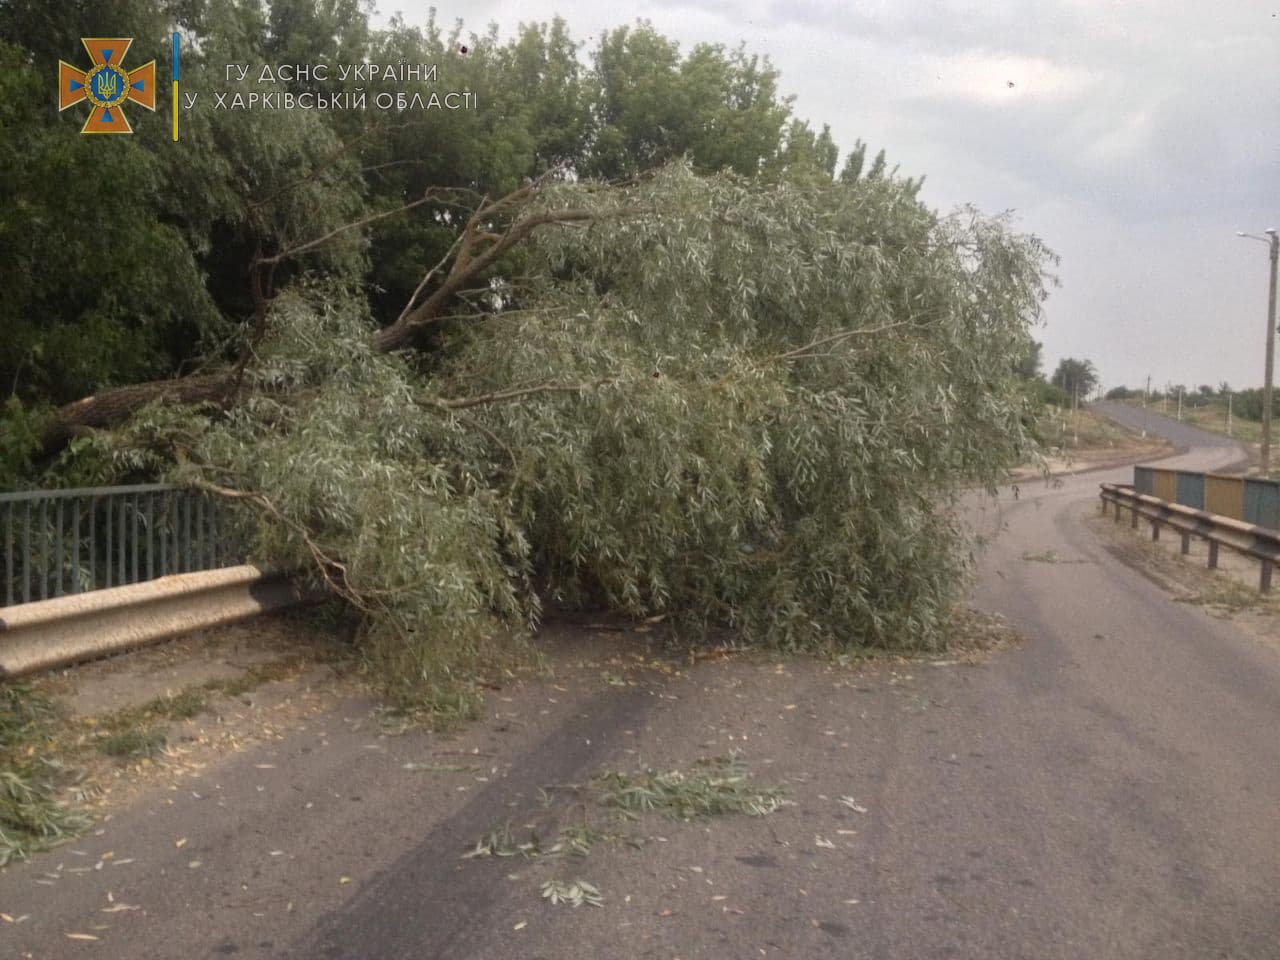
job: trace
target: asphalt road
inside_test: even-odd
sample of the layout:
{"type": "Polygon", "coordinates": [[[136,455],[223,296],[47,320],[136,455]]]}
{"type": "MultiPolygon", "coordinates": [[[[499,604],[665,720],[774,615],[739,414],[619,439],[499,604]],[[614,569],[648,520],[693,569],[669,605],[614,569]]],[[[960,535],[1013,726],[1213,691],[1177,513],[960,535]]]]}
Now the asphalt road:
{"type": "MultiPolygon", "coordinates": [[[[1083,520],[1096,506],[1097,482],[1131,475],[1124,469],[1030,484],[973,519],[994,540],[981,559],[976,602],[1005,616],[1030,639],[979,664],[884,663],[850,670],[811,661],[716,660],[673,672],[645,660],[644,636],[559,627],[545,639],[557,676],[493,693],[486,718],[452,735],[383,736],[357,700],[277,741],[245,750],[173,790],[150,793],[81,841],[0,874],[0,911],[25,922],[0,924],[0,955],[25,957],[484,958],[1030,958],[1280,958],[1280,651],[1169,595],[1115,558],[1083,520]],[[602,842],[583,860],[459,857],[494,825],[537,823],[546,836],[581,819],[591,803],[577,787],[604,769],[674,768],[736,750],[756,781],[784,786],[792,804],[766,818],[728,817],[682,825],[649,815],[627,829],[636,845],[602,842]],[[604,895],[603,907],[552,905],[538,896],[542,881],[589,879],[604,895]]],[[[1145,425],[1188,450],[1177,463],[1208,469],[1241,459],[1236,444],[1153,418],[1145,425]]]]}
{"type": "Polygon", "coordinates": [[[1245,455],[1241,444],[1224,436],[1206,431],[1161,414],[1152,408],[1142,408],[1115,402],[1097,402],[1091,405],[1092,409],[1123,425],[1136,430],[1146,430],[1149,435],[1163,437],[1179,447],[1188,451],[1188,455],[1175,461],[1194,469],[1207,465],[1238,464],[1245,455]]]}

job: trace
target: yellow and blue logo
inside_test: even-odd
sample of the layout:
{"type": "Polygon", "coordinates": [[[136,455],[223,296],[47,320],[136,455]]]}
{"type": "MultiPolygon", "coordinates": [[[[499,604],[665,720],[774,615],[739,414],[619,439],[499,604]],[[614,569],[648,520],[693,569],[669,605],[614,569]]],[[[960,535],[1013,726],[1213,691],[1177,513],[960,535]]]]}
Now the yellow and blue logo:
{"type": "Polygon", "coordinates": [[[133,39],[115,38],[81,38],[92,62],[92,67],[85,72],[63,61],[59,61],[59,111],[88,100],[92,106],[89,117],[81,130],[81,134],[128,134],[133,132],[122,108],[128,100],[154,112],[156,104],[156,64],[154,60],[128,72],[121,66],[133,39]]]}

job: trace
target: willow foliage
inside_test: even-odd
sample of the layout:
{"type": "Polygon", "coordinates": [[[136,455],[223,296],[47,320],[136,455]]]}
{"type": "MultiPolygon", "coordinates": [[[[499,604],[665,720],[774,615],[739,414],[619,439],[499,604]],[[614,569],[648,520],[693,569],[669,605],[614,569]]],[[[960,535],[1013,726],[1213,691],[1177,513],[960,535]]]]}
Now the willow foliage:
{"type": "Polygon", "coordinates": [[[446,363],[449,389],[478,395],[518,384],[579,382],[593,387],[479,407],[475,414],[512,455],[498,475],[529,542],[540,584],[562,603],[602,602],[635,614],[669,613],[694,624],[729,623],[752,641],[807,648],[860,644],[914,648],[936,646],[968,551],[948,509],[961,489],[992,484],[1031,447],[1012,373],[1040,308],[1050,256],[1038,241],[968,210],[939,220],[896,181],[763,185],[741,179],[696,177],[678,165],[628,192],[566,187],[561,203],[594,204],[601,216],[587,229],[558,233],[538,243],[533,273],[542,278],[527,310],[472,329],[446,363]],[[610,211],[642,210],[639,216],[610,216],[610,211]]]}
{"type": "Polygon", "coordinates": [[[970,210],[939,219],[894,180],[766,184],[727,176],[701,177],[678,164],[627,188],[568,182],[544,193],[539,205],[592,210],[590,225],[540,233],[524,255],[520,280],[495,286],[486,315],[450,318],[428,359],[376,353],[364,309],[352,296],[300,284],[273,307],[272,334],[248,372],[258,386],[251,403],[208,419],[189,439],[191,467],[203,480],[263,496],[259,549],[276,561],[322,568],[367,615],[371,655],[397,691],[409,695],[464,675],[538,617],[541,604],[604,606],[637,615],[667,614],[692,631],[715,623],[735,627],[745,641],[797,649],[937,647],[963,575],[967,544],[951,510],[959,491],[997,482],[1031,447],[1013,374],[1037,317],[1051,255],[1035,240],[970,210]]]}

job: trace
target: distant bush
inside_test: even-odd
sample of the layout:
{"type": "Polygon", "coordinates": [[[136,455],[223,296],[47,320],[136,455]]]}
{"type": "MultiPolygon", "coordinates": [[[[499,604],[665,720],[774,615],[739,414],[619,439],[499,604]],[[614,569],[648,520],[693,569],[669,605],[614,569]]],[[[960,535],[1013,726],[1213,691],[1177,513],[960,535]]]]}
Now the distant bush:
{"type": "MultiPolygon", "coordinates": [[[[1259,388],[1252,388],[1235,392],[1233,402],[1233,413],[1237,417],[1253,421],[1261,421],[1263,409],[1263,391],[1259,388]]],[[[1273,417],[1280,412],[1280,391],[1275,391],[1272,398],[1272,411],[1273,417]]]]}
{"type": "Polygon", "coordinates": [[[1063,388],[1041,379],[1031,381],[1029,387],[1033,401],[1041,405],[1053,405],[1061,407],[1070,406],[1072,402],[1072,396],[1063,388]]]}
{"type": "Polygon", "coordinates": [[[1139,391],[1130,389],[1124,386],[1117,386],[1108,391],[1105,395],[1105,399],[1110,400],[1123,401],[1139,395],[1139,391]]]}

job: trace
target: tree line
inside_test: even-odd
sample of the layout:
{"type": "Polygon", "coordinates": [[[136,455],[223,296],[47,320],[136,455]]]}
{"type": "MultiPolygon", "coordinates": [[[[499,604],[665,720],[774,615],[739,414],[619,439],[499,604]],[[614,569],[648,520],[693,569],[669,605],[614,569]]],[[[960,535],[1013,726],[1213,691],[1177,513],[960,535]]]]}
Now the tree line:
{"type": "MultiPolygon", "coordinates": [[[[1233,415],[1242,419],[1257,422],[1261,421],[1264,408],[1264,391],[1260,388],[1233,389],[1225,380],[1216,386],[1209,384],[1201,384],[1193,389],[1183,384],[1174,384],[1148,391],[1121,385],[1110,389],[1105,395],[1108,400],[1144,400],[1149,403],[1182,397],[1183,403],[1196,408],[1213,404],[1225,407],[1229,400],[1233,415]]],[[[1272,395],[1272,417],[1280,416],[1280,395],[1272,395]]]]}

